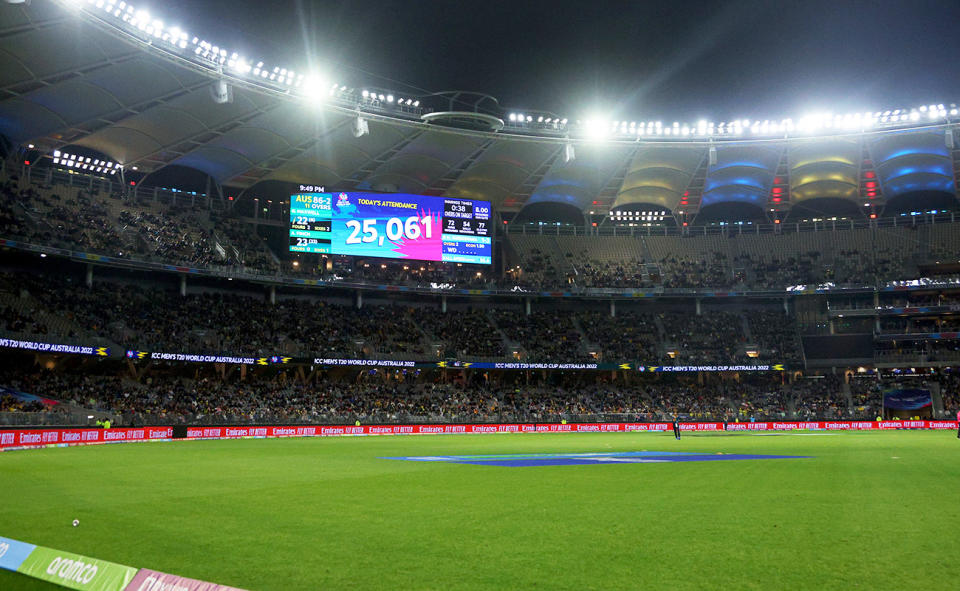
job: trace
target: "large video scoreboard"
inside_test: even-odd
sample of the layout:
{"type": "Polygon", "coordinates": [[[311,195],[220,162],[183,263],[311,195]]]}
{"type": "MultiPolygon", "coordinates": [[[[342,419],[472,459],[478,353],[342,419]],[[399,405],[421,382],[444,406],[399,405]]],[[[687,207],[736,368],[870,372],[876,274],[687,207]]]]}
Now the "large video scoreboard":
{"type": "Polygon", "coordinates": [[[491,264],[493,233],[490,202],[406,194],[384,194],[353,192],[328,193],[320,192],[303,192],[291,196],[289,240],[289,251],[295,252],[331,254],[482,264],[491,264]]]}

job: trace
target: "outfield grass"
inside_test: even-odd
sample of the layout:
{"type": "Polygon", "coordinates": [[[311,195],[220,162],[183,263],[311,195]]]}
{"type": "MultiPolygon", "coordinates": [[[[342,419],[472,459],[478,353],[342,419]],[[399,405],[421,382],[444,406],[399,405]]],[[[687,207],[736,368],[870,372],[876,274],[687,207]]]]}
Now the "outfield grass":
{"type": "MultiPolygon", "coordinates": [[[[0,453],[0,481],[5,492],[0,508],[0,535],[108,560],[261,591],[332,589],[743,589],[956,589],[960,539],[960,442],[951,432],[886,432],[813,435],[689,435],[679,442],[664,434],[568,434],[415,436],[178,442],[17,451],[0,453]],[[538,467],[519,468],[382,460],[380,456],[633,451],[640,450],[809,455],[808,459],[538,467]]],[[[0,579],[2,589],[48,589],[5,574],[0,579]]]]}

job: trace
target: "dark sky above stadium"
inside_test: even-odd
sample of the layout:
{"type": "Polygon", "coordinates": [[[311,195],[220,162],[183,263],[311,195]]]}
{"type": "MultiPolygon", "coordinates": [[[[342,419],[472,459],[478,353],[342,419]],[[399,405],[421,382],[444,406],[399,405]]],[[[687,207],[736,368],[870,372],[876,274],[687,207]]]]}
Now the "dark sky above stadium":
{"type": "Polygon", "coordinates": [[[482,91],[496,96],[504,108],[548,110],[575,119],[599,112],[613,119],[718,120],[742,117],[775,119],[828,110],[838,113],[960,101],[960,1],[948,0],[871,2],[842,0],[760,2],[755,0],[707,1],[505,0],[283,0],[239,2],[235,0],[177,0],[158,6],[142,4],[170,24],[182,24],[194,33],[232,49],[300,70],[308,60],[350,86],[377,85],[405,92],[459,89],[482,91]]]}

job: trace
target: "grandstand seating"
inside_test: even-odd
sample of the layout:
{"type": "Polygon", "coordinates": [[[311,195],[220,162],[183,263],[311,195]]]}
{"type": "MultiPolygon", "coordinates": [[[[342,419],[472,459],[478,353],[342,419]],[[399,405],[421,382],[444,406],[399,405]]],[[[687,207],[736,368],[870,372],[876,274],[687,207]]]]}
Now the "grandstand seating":
{"type": "MultiPolygon", "coordinates": [[[[74,275],[47,276],[20,265],[0,275],[1,328],[5,336],[167,351],[265,355],[548,362],[636,362],[661,365],[686,364],[805,363],[796,313],[785,313],[780,300],[694,310],[694,302],[659,301],[639,307],[620,305],[616,312],[595,306],[538,302],[528,315],[520,304],[458,303],[446,314],[437,312],[437,302],[375,299],[360,308],[344,295],[280,294],[275,304],[248,289],[194,288],[184,297],[168,282],[98,276],[88,289],[74,275]]],[[[84,187],[25,184],[13,178],[0,190],[0,236],[129,259],[262,273],[365,281],[383,285],[430,285],[538,290],[693,288],[783,291],[786,286],[826,283],[873,285],[918,277],[920,263],[960,259],[958,223],[865,228],[821,227],[815,231],[698,233],[687,236],[639,232],[628,236],[508,233],[503,236],[510,258],[501,279],[464,264],[373,261],[335,255],[322,264],[282,265],[248,222],[216,209],[189,206],[186,199],[133,199],[94,183],[84,187]]],[[[281,373],[242,383],[207,374],[158,376],[149,384],[125,376],[54,372],[38,378],[33,368],[0,382],[52,395],[57,387],[69,403],[126,415],[128,421],[338,420],[552,420],[562,417],[614,417],[642,420],[680,416],[696,419],[803,418],[872,418],[878,411],[879,389],[865,381],[848,385],[836,378],[794,381],[788,386],[770,381],[718,378],[703,384],[686,380],[640,384],[544,386],[438,385],[408,378],[401,384],[337,381],[318,388],[281,373]]],[[[956,331],[960,324],[949,316],[844,319],[837,332],[874,331],[881,335],[956,331]]],[[[960,362],[957,341],[877,341],[878,362],[960,362]]],[[[950,293],[885,296],[879,308],[950,305],[959,299],[950,293]]],[[[40,412],[43,421],[61,420],[8,397],[1,402],[7,417],[40,412]]],[[[834,307],[873,310],[874,301],[842,294],[833,300],[834,307]]],[[[956,402],[946,392],[944,406],[956,402]]]]}
{"type": "MultiPolygon", "coordinates": [[[[820,225],[816,231],[765,233],[745,231],[700,234],[697,228],[687,236],[640,233],[628,236],[566,235],[534,232],[505,234],[511,256],[500,279],[470,266],[434,263],[366,261],[334,256],[330,268],[318,273],[338,278],[399,284],[452,283],[465,287],[516,286],[527,289],[652,288],[782,289],[789,286],[825,283],[869,285],[919,277],[918,262],[960,260],[960,224],[945,222],[930,225],[862,228],[820,225]]],[[[256,272],[318,275],[317,265],[281,266],[279,257],[286,253],[273,253],[248,223],[228,215],[188,204],[188,199],[134,199],[95,182],[86,187],[30,184],[14,178],[5,182],[0,191],[0,235],[49,246],[66,247],[118,257],[205,267],[229,267],[256,272]]]]}
{"type": "Polygon", "coordinates": [[[216,218],[207,210],[167,204],[143,199],[126,199],[119,194],[66,185],[49,186],[29,185],[13,180],[5,183],[1,191],[5,216],[0,216],[0,229],[4,234],[45,245],[74,248],[112,256],[199,266],[222,265],[241,265],[248,268],[277,271],[276,259],[253,233],[236,220],[216,218]]]}
{"type": "MultiPolygon", "coordinates": [[[[437,382],[434,376],[409,372],[368,372],[351,378],[312,375],[306,380],[296,379],[286,370],[245,378],[225,377],[212,370],[154,373],[149,380],[136,381],[122,372],[62,370],[58,371],[25,367],[0,371],[0,385],[120,418],[123,424],[278,422],[429,422],[433,423],[592,420],[644,421],[681,419],[731,421],[809,419],[874,419],[881,405],[882,385],[874,378],[846,382],[834,375],[786,383],[765,376],[739,380],[715,375],[705,380],[668,375],[632,383],[610,382],[584,384],[575,379],[557,383],[437,382]]],[[[32,416],[45,410],[55,423],[57,409],[26,405],[8,396],[0,400],[0,423],[15,421],[19,412],[32,416]]],[[[956,407],[956,379],[949,373],[929,379],[943,395],[944,408],[956,407]]]]}
{"type": "MultiPolygon", "coordinates": [[[[528,317],[522,309],[484,306],[440,312],[437,308],[400,302],[388,304],[366,303],[361,310],[347,300],[282,297],[272,306],[266,298],[222,289],[181,295],[171,285],[97,279],[91,288],[81,287],[75,278],[21,272],[0,274],[0,305],[16,313],[8,316],[8,331],[22,336],[67,338],[151,350],[260,355],[264,354],[387,357],[405,359],[450,358],[477,360],[508,360],[515,353],[524,361],[569,362],[602,359],[612,362],[638,360],[648,363],[745,361],[745,321],[738,313],[706,311],[699,316],[691,312],[639,312],[626,308],[613,317],[607,312],[551,306],[535,308],[528,317]]],[[[796,325],[775,311],[751,314],[751,325],[763,359],[800,359],[796,325]]]]}

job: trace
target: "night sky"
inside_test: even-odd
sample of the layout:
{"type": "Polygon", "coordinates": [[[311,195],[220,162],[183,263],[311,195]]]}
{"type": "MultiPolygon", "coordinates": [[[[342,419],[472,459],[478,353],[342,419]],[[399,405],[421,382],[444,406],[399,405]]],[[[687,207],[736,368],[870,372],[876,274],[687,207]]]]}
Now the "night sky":
{"type": "Polygon", "coordinates": [[[457,89],[482,91],[498,98],[505,109],[544,109],[573,119],[600,112],[611,119],[681,121],[795,117],[826,110],[840,113],[960,101],[960,1],[865,2],[853,1],[760,2],[752,0],[723,2],[683,1],[558,1],[284,0],[238,2],[234,0],[173,0],[157,6],[135,2],[168,22],[251,57],[262,56],[270,62],[303,70],[308,63],[351,86],[376,85],[408,93],[457,89]]]}

